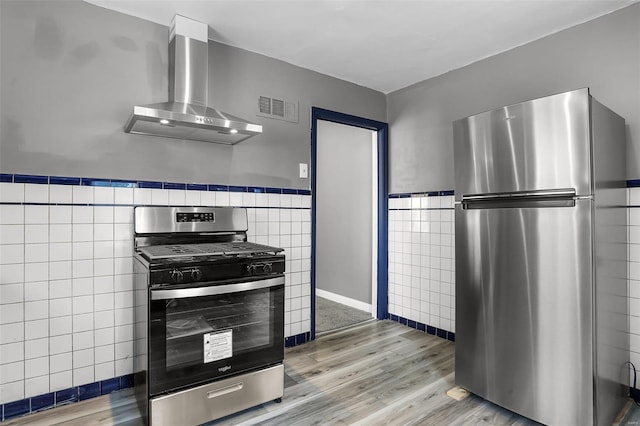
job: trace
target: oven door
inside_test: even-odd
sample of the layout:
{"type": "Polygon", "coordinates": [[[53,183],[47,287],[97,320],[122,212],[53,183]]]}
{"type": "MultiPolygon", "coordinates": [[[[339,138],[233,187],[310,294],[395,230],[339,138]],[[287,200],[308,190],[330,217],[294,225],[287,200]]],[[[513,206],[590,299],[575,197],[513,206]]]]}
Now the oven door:
{"type": "Polygon", "coordinates": [[[284,276],[270,277],[266,279],[228,283],[200,283],[196,286],[176,289],[150,289],[149,356],[148,374],[149,394],[153,396],[282,362],[284,357],[284,276]]]}

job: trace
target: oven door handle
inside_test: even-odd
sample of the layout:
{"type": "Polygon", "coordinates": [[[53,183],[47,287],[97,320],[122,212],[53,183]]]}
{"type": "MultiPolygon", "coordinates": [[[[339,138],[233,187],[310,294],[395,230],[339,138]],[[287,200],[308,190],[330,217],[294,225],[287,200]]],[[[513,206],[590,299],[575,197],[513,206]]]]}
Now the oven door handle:
{"type": "Polygon", "coordinates": [[[225,294],[241,292],[272,287],[285,284],[285,277],[280,277],[233,284],[196,287],[194,288],[168,289],[163,289],[151,290],[151,300],[164,300],[195,297],[225,294]]]}

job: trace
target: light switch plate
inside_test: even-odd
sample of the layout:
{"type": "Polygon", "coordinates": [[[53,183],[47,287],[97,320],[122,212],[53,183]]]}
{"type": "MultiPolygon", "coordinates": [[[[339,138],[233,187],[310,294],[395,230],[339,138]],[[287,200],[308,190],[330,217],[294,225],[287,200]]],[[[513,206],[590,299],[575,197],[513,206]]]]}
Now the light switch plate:
{"type": "Polygon", "coordinates": [[[305,163],[299,163],[299,177],[302,178],[308,178],[308,165],[305,163]]]}

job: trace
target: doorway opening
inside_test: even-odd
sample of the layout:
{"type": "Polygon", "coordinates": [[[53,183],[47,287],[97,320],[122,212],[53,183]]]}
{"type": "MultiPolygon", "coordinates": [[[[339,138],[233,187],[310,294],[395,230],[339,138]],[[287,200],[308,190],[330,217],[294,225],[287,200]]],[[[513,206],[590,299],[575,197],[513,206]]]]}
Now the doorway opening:
{"type": "Polygon", "coordinates": [[[384,319],[388,317],[387,273],[388,269],[387,246],[387,205],[388,201],[387,166],[388,124],[319,108],[312,108],[312,143],[311,176],[312,198],[311,301],[311,338],[315,340],[316,332],[325,332],[327,328],[342,328],[342,321],[354,323],[371,318],[384,319]],[[328,310],[329,324],[325,324],[322,318],[315,316],[318,309],[328,310]]]}

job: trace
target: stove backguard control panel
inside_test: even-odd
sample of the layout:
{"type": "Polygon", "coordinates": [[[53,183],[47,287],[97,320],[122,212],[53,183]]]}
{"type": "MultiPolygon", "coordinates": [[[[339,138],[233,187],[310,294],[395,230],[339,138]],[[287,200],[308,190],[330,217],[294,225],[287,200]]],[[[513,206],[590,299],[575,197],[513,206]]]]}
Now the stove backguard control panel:
{"type": "Polygon", "coordinates": [[[223,207],[176,207],[154,206],[137,206],[134,210],[134,231],[137,236],[180,233],[186,234],[197,233],[246,233],[248,226],[247,213],[245,208],[223,207]]]}
{"type": "Polygon", "coordinates": [[[181,223],[206,222],[212,223],[215,222],[215,212],[188,213],[182,212],[176,212],[176,222],[181,223]]]}

